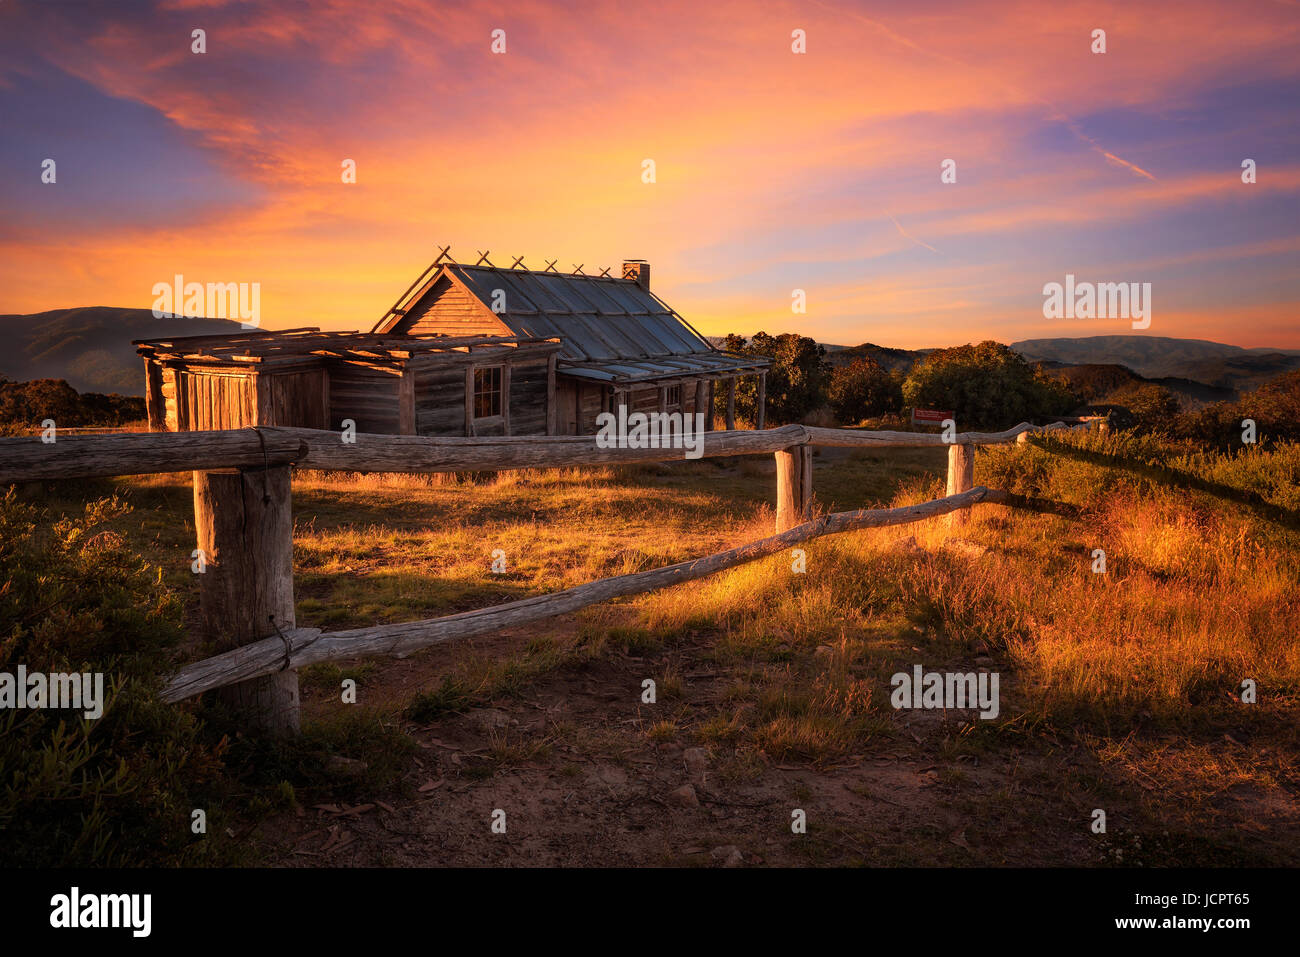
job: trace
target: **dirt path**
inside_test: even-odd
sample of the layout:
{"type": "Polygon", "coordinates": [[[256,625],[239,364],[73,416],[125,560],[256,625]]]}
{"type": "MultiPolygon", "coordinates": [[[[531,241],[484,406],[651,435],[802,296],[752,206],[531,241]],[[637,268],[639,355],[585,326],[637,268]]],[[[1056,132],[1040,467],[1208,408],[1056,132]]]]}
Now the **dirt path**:
{"type": "MultiPolygon", "coordinates": [[[[656,743],[650,729],[668,714],[715,712],[725,701],[730,674],[700,661],[701,641],[651,657],[623,653],[537,677],[518,695],[423,725],[404,725],[420,747],[400,788],[349,804],[332,803],[277,815],[259,829],[272,863],[289,866],[585,865],[1028,864],[1097,863],[1101,853],[1081,823],[1087,810],[1066,786],[1089,760],[1076,752],[1011,748],[1000,754],[963,753],[953,742],[964,721],[910,712],[897,721],[897,732],[836,764],[766,760],[720,742],[702,748],[683,739],[656,743]],[[652,706],[640,703],[641,681],[671,665],[683,675],[680,699],[652,706]],[[794,811],[806,814],[806,834],[793,833],[794,811]],[[505,834],[492,832],[496,810],[505,811],[505,834]]],[[[464,649],[443,648],[411,660],[387,663],[364,683],[393,700],[404,700],[432,683],[464,649]]],[[[529,637],[518,632],[476,642],[476,652],[508,654],[529,637]]],[[[326,703],[308,702],[308,713],[326,703]]]]}

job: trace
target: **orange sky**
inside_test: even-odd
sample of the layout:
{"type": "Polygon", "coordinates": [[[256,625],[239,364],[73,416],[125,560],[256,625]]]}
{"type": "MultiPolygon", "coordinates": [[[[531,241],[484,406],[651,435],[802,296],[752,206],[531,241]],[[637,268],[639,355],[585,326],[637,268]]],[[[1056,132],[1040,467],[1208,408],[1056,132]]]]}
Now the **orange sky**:
{"type": "Polygon", "coordinates": [[[615,266],[625,257],[651,261],[653,288],[705,334],[798,331],[824,341],[920,347],[976,340],[1128,333],[1127,320],[1045,320],[1042,287],[1071,273],[1086,281],[1153,283],[1153,334],[1300,349],[1298,251],[1300,7],[1293,3],[1062,3],[464,4],[329,2],[309,7],[196,0],[135,6],[21,3],[0,5],[0,116],[7,134],[0,150],[0,312],[29,312],[74,305],[150,306],[152,285],[180,273],[191,281],[260,282],[264,327],[368,328],[445,243],[463,261],[489,249],[496,264],[615,266]],[[40,183],[40,162],[58,160],[57,184],[40,183]],[[1241,159],[1258,161],[1258,183],[1241,183],[1241,159]],[[1092,29],[1107,30],[1107,53],[1090,53],[1092,29]],[[191,53],[191,29],[206,29],[207,53],[191,53]],[[340,162],[355,159],[359,182],[341,183],[340,162]],[[791,313],[791,291],[806,290],[808,313],[791,313]],[[940,183],[940,163],[956,160],[957,183],[940,183]],[[791,53],[793,29],[807,31],[807,54],[791,53]],[[491,31],[506,30],[507,53],[491,53],[491,31]],[[657,182],[642,183],[642,160],[655,160],[657,182]]]}

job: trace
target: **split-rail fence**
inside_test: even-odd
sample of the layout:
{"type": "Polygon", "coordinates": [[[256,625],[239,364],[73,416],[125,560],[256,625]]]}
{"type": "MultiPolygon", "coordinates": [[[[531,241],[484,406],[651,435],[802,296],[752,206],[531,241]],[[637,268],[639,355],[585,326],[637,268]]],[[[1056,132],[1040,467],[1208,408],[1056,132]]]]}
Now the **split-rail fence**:
{"type": "Polygon", "coordinates": [[[435,644],[541,620],[615,598],[665,588],[755,560],[817,537],[860,529],[905,524],[943,515],[962,524],[976,503],[1009,502],[1008,493],[972,484],[976,447],[1025,440],[1031,432],[1090,427],[1084,422],[1036,427],[1026,423],[1001,433],[959,433],[949,439],[933,433],[846,430],[793,425],[765,430],[705,432],[702,457],[774,454],[777,480],[775,534],[720,553],[664,567],[602,579],[560,591],[439,618],[332,632],[295,626],[292,563],[291,467],[328,471],[429,473],[609,465],[685,459],[684,448],[600,448],[594,436],[473,438],[359,434],[346,443],[340,432],[269,426],[234,430],[59,437],[52,443],[36,438],[0,438],[0,486],[31,481],[193,471],[196,538],[205,563],[199,582],[202,631],[218,647],[217,655],[182,667],[167,679],[162,696],[172,703],[214,689],[251,727],[272,734],[296,734],[299,724],[297,669],[317,662],[374,655],[403,656],[435,644]],[[942,446],[949,447],[946,497],[912,506],[812,515],[812,446],[863,448],[942,446]]]}

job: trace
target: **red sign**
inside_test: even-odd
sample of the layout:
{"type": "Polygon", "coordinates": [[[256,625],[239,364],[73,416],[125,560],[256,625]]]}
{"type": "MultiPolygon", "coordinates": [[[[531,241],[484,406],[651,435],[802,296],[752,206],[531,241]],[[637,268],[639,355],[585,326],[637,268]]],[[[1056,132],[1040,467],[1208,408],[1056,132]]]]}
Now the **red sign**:
{"type": "Polygon", "coordinates": [[[954,412],[950,410],[932,410],[912,409],[912,424],[924,424],[941,425],[945,420],[954,418],[954,412]]]}

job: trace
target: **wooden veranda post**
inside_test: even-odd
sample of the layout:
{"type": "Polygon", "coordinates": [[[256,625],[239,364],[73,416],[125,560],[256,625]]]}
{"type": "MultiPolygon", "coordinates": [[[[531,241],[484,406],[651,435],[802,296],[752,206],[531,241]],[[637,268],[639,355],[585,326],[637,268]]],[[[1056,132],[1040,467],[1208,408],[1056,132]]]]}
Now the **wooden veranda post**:
{"type": "Polygon", "coordinates": [[[416,435],[415,373],[412,369],[404,368],[401,373],[398,382],[398,404],[399,434],[408,435],[416,435]]]}
{"type": "Polygon", "coordinates": [[[546,433],[548,436],[557,434],[558,411],[557,406],[556,371],[557,365],[555,353],[551,353],[547,360],[547,387],[546,410],[546,433]]]}
{"type": "MultiPolygon", "coordinates": [[[[203,635],[223,652],[292,630],[295,626],[292,569],[292,535],[290,469],[284,465],[240,470],[194,472],[194,497],[197,538],[204,562],[202,573],[198,574],[203,635]]],[[[285,670],[217,690],[223,701],[253,729],[279,736],[295,735],[299,730],[299,692],[297,671],[285,670]]]]}
{"type": "Polygon", "coordinates": [[[761,372],[758,378],[757,398],[756,427],[759,431],[765,429],[766,377],[766,372],[761,372]]]}
{"type": "Polygon", "coordinates": [[[777,482],[776,532],[781,533],[799,525],[811,518],[812,477],[812,449],[806,445],[798,445],[775,453],[777,482]]]}
{"type": "Polygon", "coordinates": [[[709,382],[705,379],[701,378],[696,381],[696,390],[694,406],[694,412],[698,413],[705,416],[705,431],[710,427],[710,420],[708,416],[709,411],[709,382]]]}
{"type": "Polygon", "coordinates": [[[150,432],[161,432],[166,430],[166,405],[163,395],[163,380],[162,371],[158,364],[145,357],[144,362],[146,373],[146,409],[149,428],[150,432]]]}
{"type": "MultiPolygon", "coordinates": [[[[949,446],[948,461],[947,486],[946,494],[950,496],[970,490],[974,485],[974,465],[976,446],[972,444],[956,443],[949,446]]],[[[968,507],[948,514],[948,523],[953,526],[963,525],[970,520],[971,512],[968,507]]]]}

